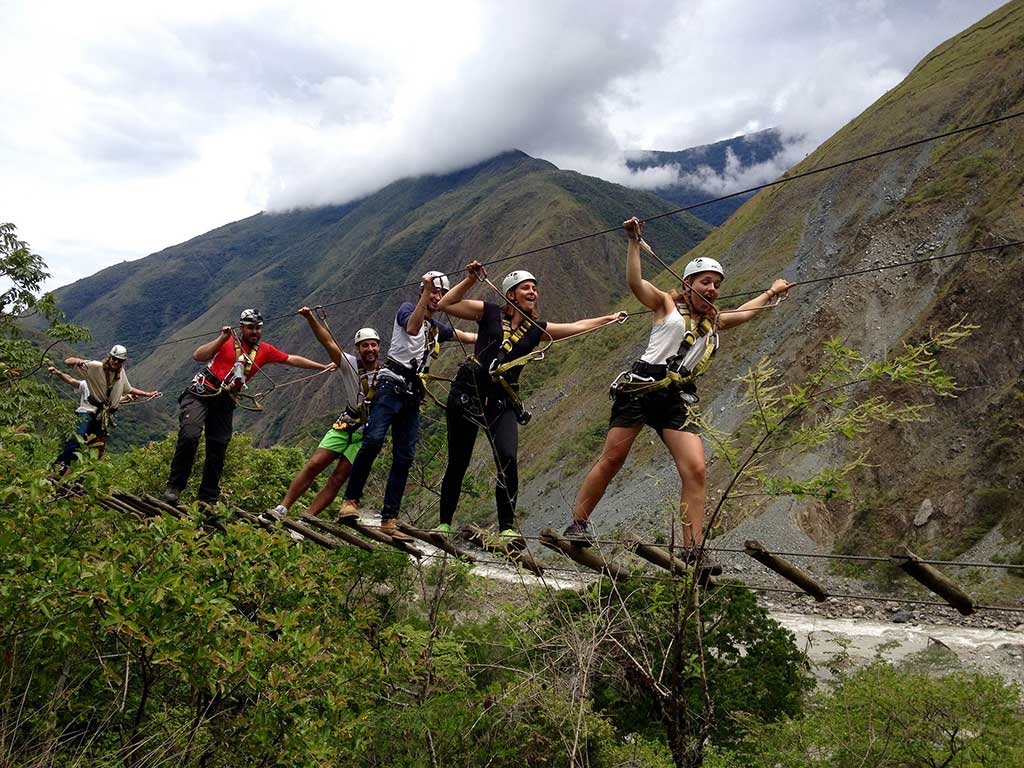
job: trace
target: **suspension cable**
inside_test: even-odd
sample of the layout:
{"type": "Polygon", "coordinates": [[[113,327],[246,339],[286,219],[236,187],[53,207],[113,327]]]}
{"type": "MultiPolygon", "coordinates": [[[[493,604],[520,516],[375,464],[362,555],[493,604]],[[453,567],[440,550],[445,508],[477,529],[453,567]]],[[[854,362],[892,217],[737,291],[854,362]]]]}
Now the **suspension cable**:
{"type": "MultiPolygon", "coordinates": [[[[642,219],[644,223],[690,211],[705,206],[840,168],[938,140],[983,129],[1024,116],[1023,110],[893,146],[792,175],[784,175],[778,179],[724,195],[708,199],[642,219]]],[[[526,250],[483,262],[483,267],[558,248],[600,236],[618,232],[620,227],[616,226],[526,250]]],[[[383,288],[323,304],[322,307],[331,307],[417,286],[421,281],[416,281],[383,288]]],[[[212,332],[179,338],[137,347],[135,351],[143,351],[174,343],[203,338],[212,332]]],[[[865,270],[830,277],[826,277],[795,283],[800,285],[859,274],[873,270],[865,270]]],[[[950,258],[961,253],[907,262],[906,265],[944,258],[950,258]]],[[[292,317],[294,312],[267,318],[267,322],[292,317]]],[[[718,298],[747,295],[762,291],[751,291],[718,298]]],[[[877,269],[889,269],[905,265],[891,265],[877,269]]],[[[448,274],[455,275],[465,271],[460,269],[448,274]]],[[[1016,242],[1005,244],[1001,247],[1021,244],[1016,242]]],[[[977,249],[965,253],[980,252],[984,249],[977,249]]]]}

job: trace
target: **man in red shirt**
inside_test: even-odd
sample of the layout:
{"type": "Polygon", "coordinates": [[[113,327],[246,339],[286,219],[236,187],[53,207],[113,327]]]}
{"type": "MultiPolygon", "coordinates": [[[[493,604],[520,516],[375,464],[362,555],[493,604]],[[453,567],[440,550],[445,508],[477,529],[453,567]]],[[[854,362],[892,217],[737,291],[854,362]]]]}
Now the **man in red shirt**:
{"type": "Polygon", "coordinates": [[[176,504],[189,479],[200,439],[205,427],[206,454],[202,479],[197,495],[199,502],[213,503],[218,500],[226,452],[233,430],[232,423],[236,397],[246,382],[265,365],[281,363],[304,369],[323,370],[333,369],[334,364],[324,364],[296,355],[290,355],[261,340],[263,321],[259,311],[247,309],[241,313],[239,330],[236,335],[228,325],[223,328],[218,338],[197,348],[192,356],[197,362],[207,362],[206,368],[199,372],[179,398],[179,430],[177,443],[164,496],[165,501],[176,504]]]}

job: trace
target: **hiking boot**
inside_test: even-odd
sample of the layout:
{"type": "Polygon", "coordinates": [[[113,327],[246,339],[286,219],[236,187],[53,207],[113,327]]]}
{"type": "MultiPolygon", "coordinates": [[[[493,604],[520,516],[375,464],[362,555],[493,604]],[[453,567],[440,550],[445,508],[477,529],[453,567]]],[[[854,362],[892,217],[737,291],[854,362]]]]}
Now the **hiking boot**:
{"type": "Polygon", "coordinates": [[[572,543],[584,547],[590,547],[594,542],[594,538],[589,529],[587,520],[573,520],[571,524],[563,531],[563,536],[572,543]]]}
{"type": "Polygon", "coordinates": [[[338,523],[343,523],[358,521],[359,517],[358,506],[358,502],[353,499],[344,499],[341,505],[339,513],[336,519],[338,523]]]}
{"type": "Polygon", "coordinates": [[[274,525],[285,519],[288,515],[288,509],[281,505],[279,505],[274,508],[266,511],[258,515],[258,520],[263,523],[267,524],[274,525]]]}
{"type": "Polygon", "coordinates": [[[399,529],[397,519],[391,518],[382,521],[380,527],[380,531],[392,537],[393,539],[401,541],[412,541],[414,539],[399,529]]]}
{"type": "Polygon", "coordinates": [[[434,527],[431,532],[441,534],[448,536],[452,535],[452,526],[447,523],[441,523],[434,527]]]}
{"type": "Polygon", "coordinates": [[[182,490],[168,486],[165,490],[162,497],[163,501],[173,506],[177,506],[182,490]]]}

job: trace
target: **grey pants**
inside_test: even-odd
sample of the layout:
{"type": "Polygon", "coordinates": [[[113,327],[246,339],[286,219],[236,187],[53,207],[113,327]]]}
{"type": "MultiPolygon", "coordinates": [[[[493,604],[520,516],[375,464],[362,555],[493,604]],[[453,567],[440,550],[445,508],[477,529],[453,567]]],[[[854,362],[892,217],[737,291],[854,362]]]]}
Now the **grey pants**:
{"type": "Polygon", "coordinates": [[[186,487],[190,476],[201,436],[205,430],[206,453],[202,479],[197,495],[199,500],[212,503],[218,500],[220,493],[220,481],[224,466],[227,447],[232,437],[235,403],[226,392],[213,397],[201,397],[186,391],[179,399],[179,432],[174,456],[172,460],[167,486],[180,491],[186,487]]]}

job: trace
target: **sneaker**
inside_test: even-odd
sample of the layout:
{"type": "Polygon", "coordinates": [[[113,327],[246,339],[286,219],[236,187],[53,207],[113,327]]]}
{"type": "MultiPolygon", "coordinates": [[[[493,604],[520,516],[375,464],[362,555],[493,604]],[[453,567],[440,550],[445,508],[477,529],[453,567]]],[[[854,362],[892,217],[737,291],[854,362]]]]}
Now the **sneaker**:
{"type": "Polygon", "coordinates": [[[452,535],[452,526],[447,523],[441,523],[432,529],[431,533],[437,533],[445,535],[452,535]]]}
{"type": "Polygon", "coordinates": [[[508,528],[500,531],[499,536],[502,542],[512,549],[522,549],[525,545],[525,541],[523,538],[521,533],[514,529],[508,528]]]}
{"type": "Polygon", "coordinates": [[[391,518],[386,520],[382,520],[380,527],[380,531],[392,537],[393,539],[401,541],[413,541],[413,538],[401,531],[395,518],[391,518]]]}
{"type": "Polygon", "coordinates": [[[287,534],[291,540],[298,542],[305,540],[305,536],[298,532],[290,529],[286,529],[287,534]]]}
{"type": "Polygon", "coordinates": [[[265,511],[258,516],[259,521],[267,524],[274,525],[283,520],[288,516],[288,509],[281,505],[277,505],[275,508],[265,511]]]}
{"type": "Polygon", "coordinates": [[[336,519],[338,523],[343,523],[359,520],[358,503],[355,499],[344,499],[341,505],[339,513],[336,519]]]}
{"type": "Polygon", "coordinates": [[[571,542],[579,546],[588,547],[592,545],[595,540],[591,532],[590,533],[587,520],[573,520],[571,524],[563,531],[563,536],[571,542]]]}
{"type": "Polygon", "coordinates": [[[175,506],[178,504],[182,490],[168,486],[165,490],[162,497],[163,501],[175,506]]]}

